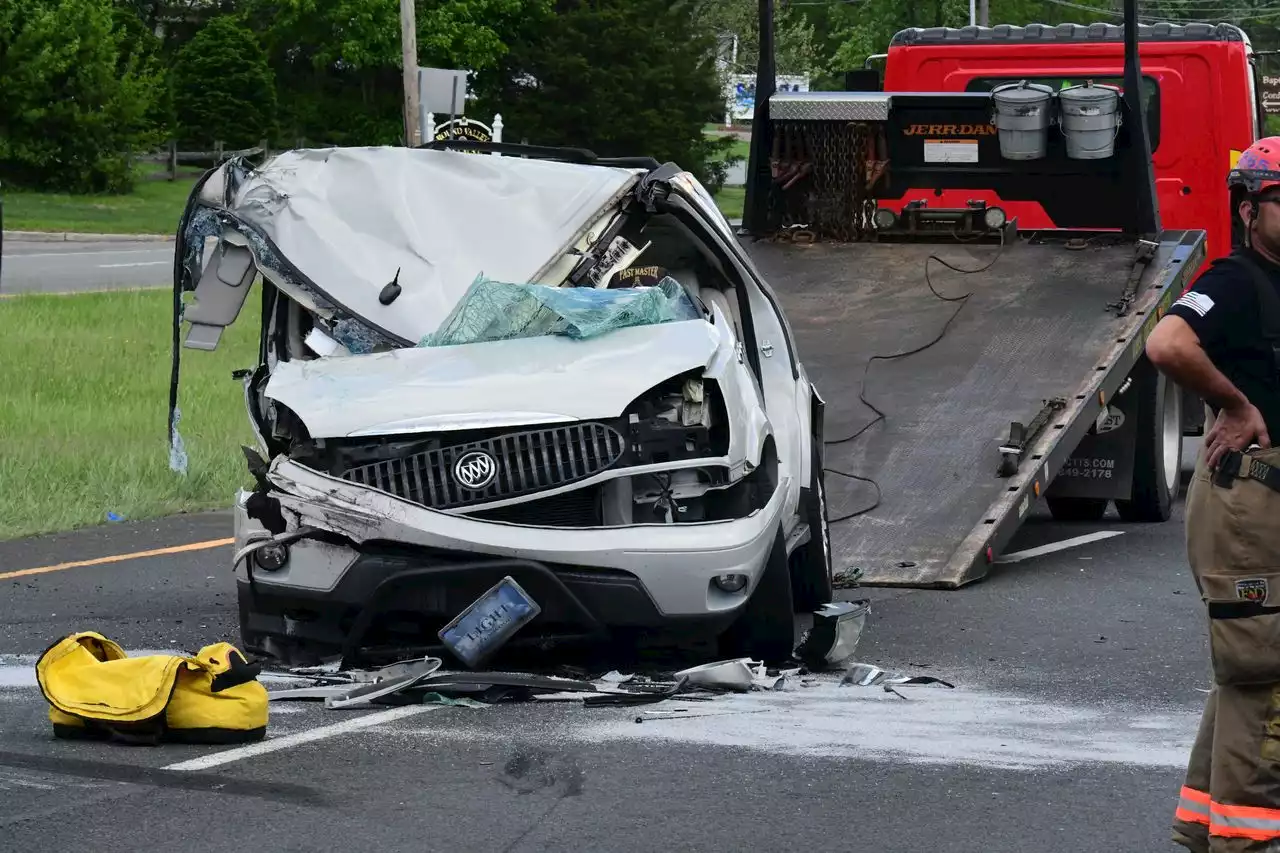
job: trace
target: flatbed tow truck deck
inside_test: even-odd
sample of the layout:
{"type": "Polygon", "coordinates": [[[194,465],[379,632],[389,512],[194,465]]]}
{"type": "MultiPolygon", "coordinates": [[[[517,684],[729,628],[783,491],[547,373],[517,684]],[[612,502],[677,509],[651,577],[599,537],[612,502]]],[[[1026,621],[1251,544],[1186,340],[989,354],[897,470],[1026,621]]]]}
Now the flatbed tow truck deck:
{"type": "MultiPolygon", "coordinates": [[[[745,245],[782,300],[803,358],[826,397],[826,468],[873,480],[882,499],[873,510],[831,528],[834,565],[860,567],[863,584],[953,588],[982,577],[1040,495],[1044,494],[1142,356],[1142,344],[1160,308],[1176,298],[1203,251],[1201,232],[1165,232],[1129,310],[1121,316],[1107,307],[1119,297],[1134,262],[1134,243],[1114,234],[1019,237],[1005,244],[831,243],[796,244],[773,240],[745,240],[745,245]],[[1001,453],[1013,421],[1029,425],[1046,400],[1065,400],[1028,448],[1015,476],[1000,477],[1001,453]],[[837,443],[877,417],[858,399],[861,394],[886,416],[853,441],[837,443]],[[938,338],[935,344],[904,358],[869,362],[871,358],[915,350],[938,338]],[[963,270],[985,270],[964,275],[930,259],[933,255],[963,270]]],[[[827,476],[828,506],[833,519],[873,503],[876,488],[837,476],[827,476]]]]}
{"type": "Polygon", "coordinates": [[[1113,502],[1123,521],[1168,521],[1180,487],[1184,395],[1144,357],[1145,341],[1164,312],[1184,291],[1206,256],[1206,232],[1162,228],[1144,103],[1135,0],[1124,2],[1124,68],[1104,69],[1124,84],[1054,88],[1016,80],[988,92],[775,92],[772,0],[761,0],[759,65],[743,224],[738,237],[785,307],[795,344],[826,404],[815,416],[815,437],[822,437],[825,510],[835,570],[858,569],[862,585],[956,588],[984,577],[1037,501],[1043,498],[1056,519],[1100,520],[1113,502]],[[1004,202],[1053,206],[1054,230],[1033,230],[986,197],[1004,202]]]}

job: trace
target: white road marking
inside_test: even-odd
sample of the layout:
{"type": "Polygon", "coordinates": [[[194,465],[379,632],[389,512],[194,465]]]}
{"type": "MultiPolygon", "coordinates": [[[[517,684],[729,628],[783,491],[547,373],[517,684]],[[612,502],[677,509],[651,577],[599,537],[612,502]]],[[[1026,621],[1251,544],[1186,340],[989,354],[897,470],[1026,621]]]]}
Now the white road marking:
{"type": "Polygon", "coordinates": [[[142,266],[170,264],[172,261],[162,260],[159,261],[153,261],[115,264],[106,264],[98,265],[98,269],[109,268],[133,267],[142,266]]]}
{"type": "Polygon", "coordinates": [[[139,249],[135,250],[107,250],[83,252],[75,251],[36,253],[17,253],[4,255],[5,261],[18,260],[26,258],[45,258],[90,257],[100,255],[138,254],[150,254],[171,253],[173,250],[157,249],[139,249]]]}
{"type": "Polygon", "coordinates": [[[1014,563],[1102,540],[1122,535],[1124,531],[1100,531],[1000,556],[994,561],[998,563],[1014,563]]]}
{"type": "Polygon", "coordinates": [[[174,771],[199,771],[305,744],[361,730],[439,709],[446,706],[434,705],[412,705],[393,708],[337,723],[291,734],[169,765],[161,769],[174,771]]]}

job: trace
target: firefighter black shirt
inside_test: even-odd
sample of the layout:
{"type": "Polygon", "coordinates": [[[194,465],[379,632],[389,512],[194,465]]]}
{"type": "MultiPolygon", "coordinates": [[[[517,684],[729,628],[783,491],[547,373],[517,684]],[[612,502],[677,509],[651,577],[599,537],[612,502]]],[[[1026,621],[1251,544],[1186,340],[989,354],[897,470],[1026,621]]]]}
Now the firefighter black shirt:
{"type": "MultiPolygon", "coordinates": [[[[1251,274],[1245,267],[1234,262],[1220,262],[1204,272],[1189,291],[1171,306],[1168,313],[1182,318],[1191,326],[1211,361],[1261,412],[1273,444],[1280,441],[1280,382],[1271,348],[1264,337],[1260,316],[1262,309],[1251,274]]],[[[1239,249],[1266,272],[1276,290],[1280,294],[1280,269],[1252,250],[1239,249]]]]}

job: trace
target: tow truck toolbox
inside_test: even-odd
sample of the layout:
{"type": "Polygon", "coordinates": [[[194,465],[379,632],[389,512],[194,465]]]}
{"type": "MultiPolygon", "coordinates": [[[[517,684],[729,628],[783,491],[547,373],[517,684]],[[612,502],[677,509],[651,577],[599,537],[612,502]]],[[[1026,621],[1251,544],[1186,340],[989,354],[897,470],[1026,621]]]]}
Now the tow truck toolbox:
{"type": "MultiPolygon", "coordinates": [[[[772,58],[763,50],[743,233],[754,261],[774,283],[792,321],[799,349],[828,391],[826,469],[864,480],[839,490],[829,478],[834,561],[861,569],[864,584],[954,588],[983,577],[1041,496],[1059,519],[1100,520],[1112,501],[1124,521],[1167,521],[1181,485],[1182,395],[1144,358],[1144,343],[1157,320],[1182,291],[1206,255],[1205,231],[1162,229],[1143,112],[1133,84],[1117,97],[1118,124],[1106,155],[1073,160],[1059,125],[1046,127],[1041,156],[1010,160],[993,131],[951,148],[917,128],[941,126],[994,127],[992,93],[774,92],[772,58]],[[1046,206],[1055,201],[1055,231],[1033,231],[981,197],[982,190],[1046,206]],[[894,207],[908,189],[931,191],[912,205],[894,207]],[[969,198],[945,206],[937,198],[969,198]]],[[[1126,44],[1125,80],[1141,78],[1136,44],[1126,44]]]]}

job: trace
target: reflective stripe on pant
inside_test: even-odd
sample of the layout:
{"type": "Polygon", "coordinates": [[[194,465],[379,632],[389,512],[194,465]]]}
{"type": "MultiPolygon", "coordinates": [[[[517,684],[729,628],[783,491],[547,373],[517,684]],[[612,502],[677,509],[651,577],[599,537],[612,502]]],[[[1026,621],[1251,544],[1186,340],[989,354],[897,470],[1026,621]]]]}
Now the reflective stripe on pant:
{"type": "Polygon", "coordinates": [[[1210,835],[1216,836],[1264,841],[1280,839],[1280,809],[1223,805],[1215,803],[1210,806],[1210,835]]]}
{"type": "MultiPolygon", "coordinates": [[[[1253,480],[1235,479],[1229,489],[1211,483],[1202,452],[1187,498],[1186,537],[1189,562],[1199,591],[1208,606],[1211,661],[1214,684],[1206,704],[1175,813],[1175,840],[1196,853],[1257,853],[1280,850],[1280,494],[1253,480]]],[[[1279,450],[1254,451],[1253,458],[1280,466],[1279,450]]]]}
{"type": "Polygon", "coordinates": [[[1183,823],[1206,828],[1210,826],[1211,801],[1209,793],[1200,791],[1184,786],[1181,791],[1175,817],[1178,821],[1183,823]]]}

